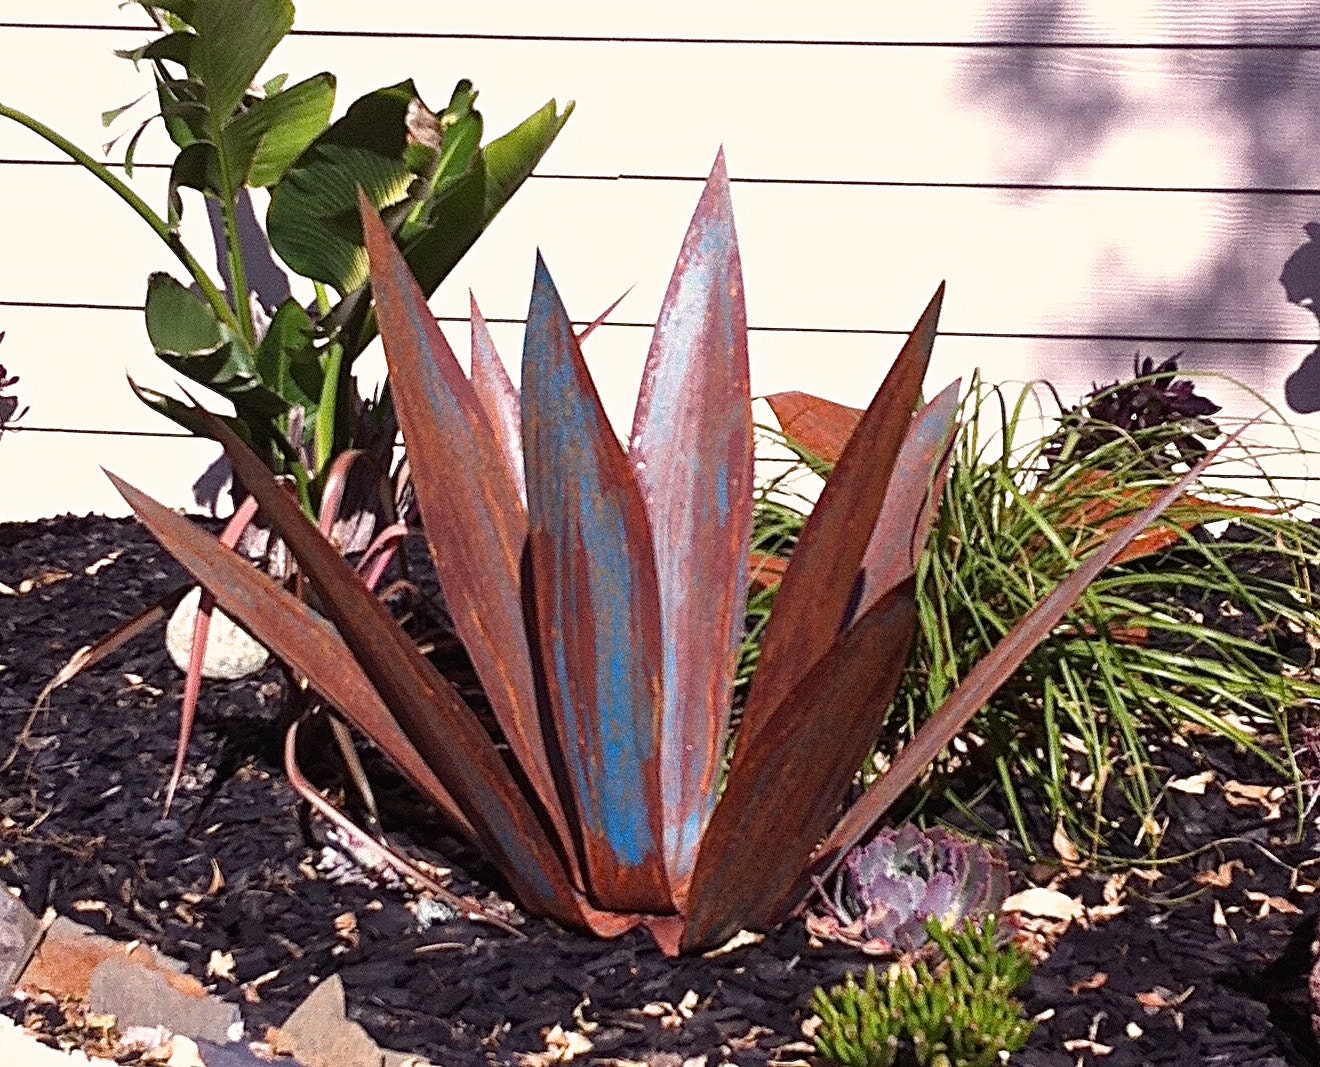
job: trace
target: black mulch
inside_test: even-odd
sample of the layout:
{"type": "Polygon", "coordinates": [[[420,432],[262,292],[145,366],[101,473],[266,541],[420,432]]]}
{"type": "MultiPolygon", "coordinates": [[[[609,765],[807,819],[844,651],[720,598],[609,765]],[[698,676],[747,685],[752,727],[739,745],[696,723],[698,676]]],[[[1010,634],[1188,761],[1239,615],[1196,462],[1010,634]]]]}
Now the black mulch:
{"type": "MultiPolygon", "coordinates": [[[[279,759],[280,674],[206,686],[186,782],[170,819],[160,819],[160,798],[171,761],[181,681],[156,636],[145,637],[57,694],[13,766],[0,776],[0,875],[38,912],[50,905],[111,936],[158,944],[226,997],[240,1001],[252,1040],[283,1020],[317,980],[338,971],[346,984],[351,1014],[384,1046],[418,1053],[445,1067],[512,1062],[517,1052],[544,1050],[545,1028],[582,1029],[574,1014],[594,1025],[592,1058],[675,1063],[705,1055],[707,1063],[762,1064],[803,1059],[801,1028],[812,989],[866,963],[840,946],[813,946],[796,922],[758,944],[715,959],[664,960],[642,934],[603,943],[529,919],[524,940],[463,920],[419,929],[401,891],[328,879],[314,870],[322,844],[283,782],[279,759]],[[235,982],[205,976],[214,951],[233,954],[235,982]],[[697,995],[693,1011],[642,1012],[644,1004],[679,1005],[691,990],[697,995]],[[348,912],[356,917],[356,939],[335,921],[348,912]],[[224,887],[209,893],[218,866],[224,887]]],[[[1126,910],[1108,921],[1068,933],[1025,991],[1030,1013],[1047,1013],[1017,1064],[1181,1064],[1297,1065],[1318,1063],[1305,1012],[1304,971],[1319,901],[1305,891],[1315,879],[1316,829],[1308,817],[1302,843],[1291,840],[1296,817],[1288,806],[1273,820],[1261,806],[1229,807],[1216,786],[1204,796],[1172,793],[1168,853],[1199,850],[1149,885],[1131,878],[1126,910]],[[1194,875],[1224,869],[1233,879],[1225,889],[1198,883],[1194,875]]],[[[0,597],[0,759],[6,754],[41,688],[68,657],[180,582],[181,572],[132,521],[68,518],[0,526],[0,582],[28,592],[0,597]]],[[[417,856],[455,869],[455,889],[485,894],[456,864],[488,877],[403,791],[386,789],[395,841],[417,856]]],[[[1162,759],[1180,777],[1213,767],[1220,781],[1262,782],[1261,770],[1226,746],[1210,746],[1203,757],[1173,746],[1162,759]]],[[[1104,875],[1087,875],[1067,888],[1100,905],[1104,875]]]]}

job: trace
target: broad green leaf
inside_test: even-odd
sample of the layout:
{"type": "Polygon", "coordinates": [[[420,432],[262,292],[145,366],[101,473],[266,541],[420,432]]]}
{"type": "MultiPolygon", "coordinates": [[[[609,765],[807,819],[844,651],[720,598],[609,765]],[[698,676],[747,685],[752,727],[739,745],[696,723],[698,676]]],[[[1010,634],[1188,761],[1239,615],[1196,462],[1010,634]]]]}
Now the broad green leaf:
{"type": "Polygon", "coordinates": [[[232,188],[244,185],[255,188],[269,187],[279,181],[292,163],[327,126],[335,97],[335,77],[328,73],[321,73],[286,90],[258,101],[230,123],[224,134],[231,153],[231,168],[244,167],[231,171],[232,188]]]}
{"type": "Polygon", "coordinates": [[[323,386],[323,373],[313,341],[313,327],[307,311],[291,297],[279,307],[255,356],[259,376],[265,385],[291,405],[302,405],[310,423],[319,402],[323,386]]]}
{"type": "Polygon", "coordinates": [[[149,278],[146,302],[146,327],[151,341],[157,353],[184,356],[198,356],[213,353],[225,343],[226,337],[207,304],[170,275],[163,273],[153,273],[149,278]]]}
{"type": "Polygon", "coordinates": [[[485,223],[489,222],[527,178],[553,142],[573,111],[575,105],[571,100],[559,114],[555,100],[550,100],[543,107],[507,133],[491,142],[484,149],[486,197],[485,204],[485,223]]]}
{"type": "Polygon", "coordinates": [[[402,202],[415,176],[403,160],[408,147],[407,114],[410,104],[418,97],[411,81],[373,91],[353,103],[346,114],[324,131],[290,167],[273,191],[266,224],[273,248],[294,272],[329,285],[342,295],[359,288],[367,278],[367,264],[357,207],[357,189],[361,187],[377,210],[402,202]]]}
{"type": "Polygon", "coordinates": [[[217,130],[234,115],[267,58],[292,27],[294,12],[291,0],[207,0],[195,6],[190,20],[198,37],[191,50],[189,72],[206,86],[206,96],[217,130]]]}
{"type": "Polygon", "coordinates": [[[249,411],[269,416],[281,415],[287,407],[276,394],[263,387],[251,358],[222,325],[216,321],[208,304],[168,274],[155,273],[150,276],[146,304],[146,323],[149,337],[157,354],[166,364],[195,381],[212,389],[249,411]]]}

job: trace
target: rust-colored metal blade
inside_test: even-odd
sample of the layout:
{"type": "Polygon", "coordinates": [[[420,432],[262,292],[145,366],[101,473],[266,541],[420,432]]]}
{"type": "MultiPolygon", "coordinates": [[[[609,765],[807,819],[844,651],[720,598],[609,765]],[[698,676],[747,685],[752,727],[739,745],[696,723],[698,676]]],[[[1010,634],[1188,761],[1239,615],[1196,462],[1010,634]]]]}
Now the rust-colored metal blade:
{"type": "Polygon", "coordinates": [[[410,743],[332,626],[303,602],[192,522],[168,509],[114,475],[107,474],[143,524],[184,568],[213,595],[220,606],[274,652],[381,749],[406,777],[466,833],[473,832],[465,815],[410,743]]]}
{"type": "Polygon", "coordinates": [[[799,881],[818,843],[833,824],[848,787],[876,737],[901,677],[915,631],[914,580],[910,579],[883,597],[821,656],[749,740],[738,742],[724,792],[717,805],[701,847],[690,889],[683,952],[715,947],[742,928],[764,929],[781,917],[782,902],[799,881]]]}
{"type": "Polygon", "coordinates": [[[516,895],[529,907],[571,925],[581,925],[581,915],[573,902],[566,872],[539,819],[481,725],[452,686],[422,654],[340,554],[315,528],[256,456],[220,419],[197,407],[198,416],[225,449],[237,478],[258,501],[262,512],[288,546],[314,587],[320,605],[409,739],[469,819],[481,847],[509,881],[516,895]]]}
{"type": "Polygon", "coordinates": [[[457,634],[467,650],[505,739],[555,828],[565,857],[572,854],[572,840],[551,772],[543,736],[524,615],[521,569],[527,534],[527,517],[508,465],[508,457],[476,391],[445,340],[405,260],[371,206],[363,200],[362,216],[378,322],[388,365],[394,403],[410,461],[411,474],[428,543],[457,634]]]}
{"type": "Polygon", "coordinates": [[[883,499],[914,412],[934,342],[944,288],[941,283],[840,456],[796,544],[764,633],[761,655],[742,720],[739,745],[754,737],[764,722],[835,641],[847,621],[863,556],[874,530],[883,499]]]}
{"type": "Polygon", "coordinates": [[[519,494],[519,498],[525,507],[526,494],[522,453],[520,397],[495,347],[486,322],[474,297],[470,294],[471,352],[471,379],[473,387],[495,434],[519,494]]]}
{"type": "MultiPolygon", "coordinates": [[[[900,751],[886,774],[876,780],[829,834],[813,861],[812,874],[823,878],[832,872],[846,851],[862,840],[948,743],[1010,677],[1032,651],[1052,631],[1093,580],[1123,552],[1164,510],[1180,498],[1216,456],[1242,433],[1240,428],[1135,516],[1023,617],[999,643],[971,669],[947,700],[900,751]]],[[[810,884],[804,881],[800,887],[804,893],[810,884]]]]}
{"type": "Polygon", "coordinates": [[[627,458],[611,428],[582,357],[571,324],[543,262],[538,256],[523,357],[522,414],[530,531],[529,554],[541,663],[563,764],[561,771],[578,821],[589,896],[595,905],[620,911],[661,913],[674,910],[663,863],[660,779],[660,620],[652,538],[643,502],[627,458]]]}
{"type": "Polygon", "coordinates": [[[864,613],[880,596],[914,573],[938,507],[947,477],[954,439],[954,426],[959,406],[960,380],[955,380],[914,416],[898,456],[875,527],[862,560],[862,586],[855,614],[864,613]]]}
{"type": "MultiPolygon", "coordinates": [[[[163,817],[168,815],[185,767],[187,751],[194,725],[199,698],[210,624],[215,602],[213,595],[203,589],[200,595],[194,618],[188,666],[185,675],[185,683],[180,705],[180,718],[176,741],[175,759],[166,787],[163,805],[163,817]]],[[[227,523],[218,541],[221,546],[232,550],[256,515],[256,501],[249,497],[242,501],[227,523]]]]}
{"type": "Polygon", "coordinates": [[[644,369],[629,453],[654,536],[661,618],[662,673],[661,780],[664,803],[665,856],[670,880],[679,907],[715,797],[726,741],[737,649],[744,625],[753,467],[747,331],[742,278],[724,158],[721,150],[692,219],[661,309],[644,369]]]}
{"type": "Polygon", "coordinates": [[[796,391],[767,395],[765,399],[775,416],[785,437],[821,461],[830,465],[835,464],[864,413],[863,409],[843,405],[814,395],[796,391]]]}

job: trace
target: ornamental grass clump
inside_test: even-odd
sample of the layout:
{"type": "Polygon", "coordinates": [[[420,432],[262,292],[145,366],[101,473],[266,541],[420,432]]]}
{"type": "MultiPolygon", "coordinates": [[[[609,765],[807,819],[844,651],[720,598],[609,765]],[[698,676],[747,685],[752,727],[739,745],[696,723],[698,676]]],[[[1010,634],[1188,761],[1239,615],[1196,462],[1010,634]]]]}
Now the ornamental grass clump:
{"type": "MultiPolygon", "coordinates": [[[[974,378],[965,400],[934,525],[917,568],[918,633],[896,700],[876,741],[879,766],[936,713],[978,661],[1139,510],[1170,490],[1193,461],[1212,474],[1228,469],[1211,496],[1183,494],[1151,525],[1126,543],[975,719],[961,751],[945,755],[911,798],[914,804],[976,821],[967,798],[997,788],[1018,841],[1035,856],[1141,855],[1157,851],[1166,823],[1160,808],[1166,787],[1151,750],[1171,736],[1218,736],[1256,756],[1263,771],[1297,781],[1288,746],[1291,712],[1320,698],[1313,668],[1320,613],[1314,594],[1320,529],[1292,516],[1297,503],[1272,489],[1256,497],[1234,490],[1230,480],[1248,465],[1268,485],[1270,462],[1299,452],[1242,442],[1208,454],[1203,442],[1219,433],[1207,423],[1213,407],[1167,361],[1152,369],[1154,384],[1141,379],[1108,387],[1067,409],[1047,385],[1029,386],[1014,396],[974,378]],[[1020,799],[1025,790],[1041,799],[1048,818],[1034,821],[1020,799]],[[1234,523],[1224,536],[1211,536],[1208,523],[1234,523]]],[[[801,469],[828,477],[861,412],[805,394],[789,392],[768,398],[801,469]]],[[[794,475],[781,472],[758,507],[757,544],[769,552],[791,552],[809,509],[782,491],[794,475]]],[[[782,558],[758,563],[769,584],[752,598],[757,613],[771,613],[782,558]]]]}
{"type": "Polygon", "coordinates": [[[492,863],[524,909],[605,937],[643,925],[669,955],[711,949],[743,929],[765,929],[791,916],[848,849],[865,837],[1108,562],[1200,473],[1197,466],[1123,526],[978,664],[879,780],[842,810],[901,679],[917,623],[913,579],[958,408],[957,383],[917,410],[944,292],[937,290],[844,450],[784,573],[749,696],[731,738],[735,660],[744,625],[753,493],[753,444],[745,309],[727,176],[721,153],[703,192],[658,316],[626,449],[610,427],[547,266],[537,258],[518,391],[506,376],[474,306],[472,373],[464,374],[390,234],[366,200],[361,205],[375,307],[420,513],[445,601],[494,713],[495,738],[254,454],[222,421],[197,410],[311,586],[311,608],[182,518],[115,478],[139,518],[221,605],[382,750],[492,863]]]}
{"type": "Polygon", "coordinates": [[[1022,1005],[1012,996],[1030,977],[1030,961],[1025,952],[1011,945],[999,946],[993,918],[979,925],[971,920],[955,931],[946,930],[933,917],[928,924],[929,937],[944,957],[936,966],[923,961],[892,966],[883,979],[869,966],[861,985],[850,972],[841,986],[814,992],[812,1005],[821,1022],[812,1039],[818,1052],[827,1060],[849,1067],[987,1067],[1004,1062],[1004,1055],[1022,1049],[1035,1024],[1023,1018],[1022,1005]]]}

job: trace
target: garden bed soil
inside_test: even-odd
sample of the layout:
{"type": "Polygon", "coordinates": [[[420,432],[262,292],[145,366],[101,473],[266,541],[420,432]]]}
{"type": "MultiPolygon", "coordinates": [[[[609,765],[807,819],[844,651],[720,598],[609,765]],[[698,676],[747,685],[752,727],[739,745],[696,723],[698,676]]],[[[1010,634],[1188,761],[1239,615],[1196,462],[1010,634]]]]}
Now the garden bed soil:
{"type": "MultiPolygon", "coordinates": [[[[796,921],[752,944],[712,958],[665,960],[641,932],[606,943],[527,918],[518,937],[464,919],[438,919],[422,929],[411,893],[372,881],[353,868],[327,869],[324,830],[301,809],[280,771],[282,675],[273,667],[251,680],[206,684],[185,780],[169,818],[161,818],[161,797],[172,760],[181,682],[156,632],[139,639],[56,693],[0,781],[0,875],[38,915],[49,906],[121,941],[140,939],[181,960],[219,996],[239,1003],[251,1041],[282,1022],[318,982],[338,973],[347,991],[348,1011],[383,1047],[416,1053],[443,1067],[513,1063],[523,1054],[544,1053],[550,1028],[585,1033],[593,1047],[579,1062],[744,1065],[812,1061],[802,1030],[813,989],[869,962],[841,945],[815,943],[796,921]],[[217,952],[234,963],[226,977],[212,974],[217,952]]],[[[1290,797],[1270,793],[1261,767],[1228,745],[1208,742],[1196,749],[1172,744],[1157,756],[1171,779],[1215,772],[1204,794],[1169,792],[1165,855],[1181,855],[1153,879],[1085,871],[1055,884],[1091,909],[1059,938],[1023,993],[1028,1013],[1041,1019],[1027,1047],[1011,1061],[1024,1067],[1157,1064],[1310,1065],[1320,1061],[1310,1035],[1305,983],[1317,913],[1317,832],[1311,815],[1299,822],[1290,797]],[[1228,781],[1267,786],[1263,794],[1225,795],[1228,781]]],[[[182,572],[133,521],[92,517],[0,526],[0,759],[24,725],[39,691],[70,656],[182,582],[182,572]]],[[[453,889],[493,901],[495,880],[402,786],[385,784],[380,795],[392,840],[411,855],[452,871],[453,889]]],[[[1015,889],[1058,876],[1060,870],[1016,865],[1015,889]]],[[[34,1006],[10,999],[3,1010],[19,1020],[34,1006]]],[[[1005,822],[988,800],[976,812],[993,824],[1005,822]]]]}

